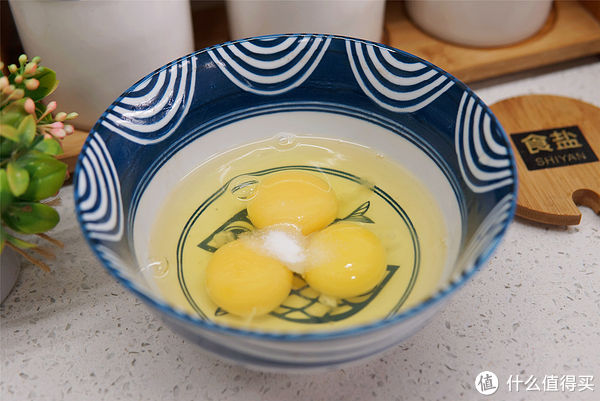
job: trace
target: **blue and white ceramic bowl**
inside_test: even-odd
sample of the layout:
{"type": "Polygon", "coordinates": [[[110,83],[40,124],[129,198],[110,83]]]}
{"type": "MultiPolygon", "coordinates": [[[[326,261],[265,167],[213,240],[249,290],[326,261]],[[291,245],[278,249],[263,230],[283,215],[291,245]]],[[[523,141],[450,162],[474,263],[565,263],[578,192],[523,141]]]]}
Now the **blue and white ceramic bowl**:
{"type": "Polygon", "coordinates": [[[504,132],[486,105],[463,84],[438,68],[414,56],[383,45],[350,38],[323,35],[295,34],[255,38],[218,45],[176,60],[142,79],[115,101],[98,120],[80,154],[75,179],[75,199],[77,215],[87,242],[111,274],[152,308],[170,327],[209,351],[243,364],[264,369],[299,369],[332,367],[372,356],[400,342],[419,330],[484,263],[500,240],[513,216],[517,189],[515,163],[504,132]],[[174,185],[202,161],[237,146],[270,137],[281,132],[318,132],[321,136],[352,141],[370,147],[401,163],[422,181],[439,202],[449,231],[447,265],[441,289],[423,302],[374,323],[336,331],[299,334],[281,334],[239,330],[218,325],[197,314],[187,314],[167,304],[144,279],[140,271],[147,254],[152,223],[174,185]]]}

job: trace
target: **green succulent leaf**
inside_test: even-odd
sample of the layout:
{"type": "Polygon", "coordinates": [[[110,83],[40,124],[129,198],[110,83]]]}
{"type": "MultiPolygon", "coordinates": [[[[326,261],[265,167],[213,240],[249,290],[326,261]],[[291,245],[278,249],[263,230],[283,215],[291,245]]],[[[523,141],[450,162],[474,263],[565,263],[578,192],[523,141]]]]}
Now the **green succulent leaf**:
{"type": "Polygon", "coordinates": [[[9,205],[13,202],[14,198],[9,186],[8,180],[7,173],[5,169],[0,169],[0,207],[2,214],[9,205]]]}
{"type": "Polygon", "coordinates": [[[0,114],[0,119],[3,124],[10,125],[14,127],[18,126],[23,118],[29,115],[24,109],[25,98],[14,102],[9,103],[6,107],[3,108],[0,114]]]}
{"type": "Polygon", "coordinates": [[[36,121],[32,115],[29,115],[23,119],[19,125],[17,129],[20,141],[26,145],[30,145],[33,141],[35,137],[36,131],[36,121]]]}
{"type": "Polygon", "coordinates": [[[51,207],[44,204],[33,202],[15,202],[8,206],[7,210],[3,214],[4,221],[9,227],[18,232],[29,234],[43,233],[55,227],[59,221],[59,214],[51,207]]]}
{"type": "Polygon", "coordinates": [[[56,88],[59,82],[56,78],[56,74],[54,71],[47,67],[40,66],[37,70],[35,77],[40,82],[39,86],[36,90],[30,91],[25,89],[25,96],[31,98],[35,101],[40,100],[52,93],[56,88]]]}
{"type": "Polygon", "coordinates": [[[0,136],[14,142],[19,142],[19,134],[17,129],[11,125],[5,124],[0,124],[0,136]]]}
{"type": "Polygon", "coordinates": [[[7,139],[0,137],[0,158],[3,159],[9,157],[12,153],[17,147],[18,145],[17,143],[7,139]]]}
{"type": "Polygon", "coordinates": [[[19,238],[13,236],[9,234],[6,234],[6,241],[17,247],[21,249],[29,249],[37,247],[38,245],[23,240],[19,238]]]}
{"type": "Polygon", "coordinates": [[[67,168],[66,164],[55,159],[54,158],[39,151],[33,150],[18,160],[19,165],[28,171],[30,178],[29,186],[24,194],[20,196],[23,200],[38,201],[50,197],[57,193],[63,184],[66,176],[67,168]]]}
{"type": "Polygon", "coordinates": [[[45,138],[34,146],[34,149],[49,155],[55,156],[64,153],[58,141],[52,138],[45,138]]]}
{"type": "Polygon", "coordinates": [[[9,162],[7,166],[6,171],[9,187],[12,193],[16,197],[18,197],[25,193],[28,187],[30,182],[30,178],[29,174],[27,170],[21,167],[14,162],[9,162]]]}
{"type": "Polygon", "coordinates": [[[0,160],[2,160],[10,156],[15,149],[16,149],[18,145],[17,143],[7,139],[0,137],[0,160]]]}

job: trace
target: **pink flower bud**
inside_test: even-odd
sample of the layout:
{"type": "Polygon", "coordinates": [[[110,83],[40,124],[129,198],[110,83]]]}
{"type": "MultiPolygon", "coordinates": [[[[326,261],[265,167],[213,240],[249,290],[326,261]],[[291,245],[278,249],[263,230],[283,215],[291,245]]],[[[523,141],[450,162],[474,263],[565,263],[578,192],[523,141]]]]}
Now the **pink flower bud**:
{"type": "Polygon", "coordinates": [[[21,75],[17,75],[15,78],[15,83],[20,84],[23,82],[23,76],[21,75]]]}
{"type": "Polygon", "coordinates": [[[11,85],[7,86],[2,89],[2,93],[6,95],[9,95],[14,92],[15,88],[15,86],[14,85],[11,85]]]}
{"type": "Polygon", "coordinates": [[[38,88],[40,83],[39,80],[35,79],[30,79],[25,81],[25,86],[27,89],[32,91],[37,89],[38,88]]]}
{"type": "Polygon", "coordinates": [[[37,68],[37,64],[32,62],[31,62],[26,65],[24,70],[25,74],[34,74],[37,68]]]}
{"type": "Polygon", "coordinates": [[[56,101],[50,101],[46,107],[46,112],[52,112],[56,109],[57,105],[56,101]]]}
{"type": "Polygon", "coordinates": [[[67,116],[68,115],[64,112],[60,112],[58,113],[57,113],[54,119],[56,121],[61,122],[65,120],[67,116]]]}
{"type": "Polygon", "coordinates": [[[61,122],[57,121],[50,124],[48,125],[53,129],[60,129],[64,128],[64,124],[61,122]]]}
{"type": "Polygon", "coordinates": [[[64,127],[64,129],[67,135],[69,135],[73,134],[74,130],[74,129],[73,125],[69,124],[66,124],[64,127]]]}
{"type": "Polygon", "coordinates": [[[0,90],[4,89],[5,87],[9,86],[9,82],[8,77],[4,76],[0,78],[0,90]]]}
{"type": "Polygon", "coordinates": [[[24,107],[25,111],[29,114],[31,114],[35,115],[35,105],[34,101],[30,98],[28,98],[25,100],[24,107]]]}
{"type": "Polygon", "coordinates": [[[55,137],[61,139],[65,137],[66,135],[66,133],[64,129],[60,128],[52,128],[50,131],[51,134],[55,137]]]}
{"type": "Polygon", "coordinates": [[[44,139],[51,139],[52,137],[53,136],[47,133],[44,134],[44,139]]]}

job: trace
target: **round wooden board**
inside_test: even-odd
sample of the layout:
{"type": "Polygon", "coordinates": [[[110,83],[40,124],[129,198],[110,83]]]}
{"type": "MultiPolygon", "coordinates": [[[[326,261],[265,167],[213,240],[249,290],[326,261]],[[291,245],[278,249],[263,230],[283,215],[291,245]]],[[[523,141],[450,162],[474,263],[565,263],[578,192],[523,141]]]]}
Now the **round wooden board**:
{"type": "Polygon", "coordinates": [[[519,182],[519,190],[516,215],[533,221],[556,225],[570,225],[579,224],[582,215],[576,205],[586,205],[600,215],[600,109],[590,104],[571,98],[546,95],[528,95],[507,99],[494,104],[491,108],[508,135],[516,158],[519,182]]]}

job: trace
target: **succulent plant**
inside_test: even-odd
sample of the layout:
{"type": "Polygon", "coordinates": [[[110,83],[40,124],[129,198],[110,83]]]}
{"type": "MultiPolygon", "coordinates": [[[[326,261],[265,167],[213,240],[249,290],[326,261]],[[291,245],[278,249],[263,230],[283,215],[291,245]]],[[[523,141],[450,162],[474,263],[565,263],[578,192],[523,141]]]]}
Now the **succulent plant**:
{"type": "Polygon", "coordinates": [[[26,55],[20,55],[17,64],[8,65],[6,74],[4,63],[0,61],[0,201],[1,216],[0,237],[0,254],[6,245],[13,249],[35,264],[49,271],[49,266],[24,251],[29,250],[46,257],[52,257],[53,253],[28,240],[22,239],[23,235],[37,235],[58,246],[62,244],[43,233],[55,227],[59,220],[59,215],[47,199],[57,194],[67,176],[67,165],[54,157],[62,153],[62,146],[60,140],[74,131],[73,126],[64,122],[77,117],[77,113],[53,113],[56,109],[56,102],[52,101],[47,104],[41,101],[56,89],[58,83],[55,72],[49,68],[40,65],[41,60],[38,56],[29,61],[26,55]]]}

